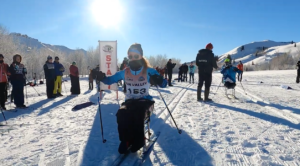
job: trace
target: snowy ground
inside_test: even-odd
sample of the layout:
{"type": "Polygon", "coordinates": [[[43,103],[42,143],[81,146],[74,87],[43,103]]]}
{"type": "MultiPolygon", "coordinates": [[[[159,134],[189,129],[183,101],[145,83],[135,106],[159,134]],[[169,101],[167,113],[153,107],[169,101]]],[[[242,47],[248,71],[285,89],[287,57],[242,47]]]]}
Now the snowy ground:
{"type": "MultiPolygon", "coordinates": [[[[246,90],[246,95],[240,83],[237,84],[236,93],[238,100],[228,99],[224,94],[224,88],[220,87],[215,95],[222,76],[218,73],[214,73],[211,96],[215,102],[210,104],[201,103],[196,101],[196,94],[197,84],[181,83],[175,82],[173,87],[169,87],[160,90],[164,97],[179,127],[184,132],[180,135],[177,131],[174,124],[157,91],[153,88],[150,93],[155,97],[155,113],[152,118],[152,130],[161,132],[160,136],[144,165],[176,165],[180,166],[199,165],[300,165],[300,104],[300,89],[299,84],[295,84],[296,71],[265,71],[261,72],[245,72],[243,85],[246,90]],[[294,89],[288,90],[279,87],[284,84],[294,89]]],[[[97,104],[76,112],[71,110],[74,105],[88,101],[97,102],[96,90],[88,91],[88,80],[84,77],[81,81],[81,90],[82,94],[77,97],[62,97],[52,100],[45,99],[45,84],[35,88],[41,93],[41,97],[37,96],[33,88],[28,87],[28,104],[31,109],[14,112],[4,112],[8,121],[13,127],[0,127],[0,161],[1,165],[47,165],[51,166],[68,165],[101,166],[110,165],[118,155],[117,149],[119,142],[115,115],[120,103],[124,101],[124,95],[120,92],[118,102],[115,92],[105,92],[104,98],[101,105],[106,143],[102,143],[99,114],[97,104]],[[8,133],[7,128],[13,128],[8,133]]],[[[133,153],[124,161],[123,165],[130,165],[135,157],[133,153]]],[[[69,91],[70,82],[66,82],[63,89],[69,91]]],[[[4,118],[0,117],[0,123],[4,118]]]]}

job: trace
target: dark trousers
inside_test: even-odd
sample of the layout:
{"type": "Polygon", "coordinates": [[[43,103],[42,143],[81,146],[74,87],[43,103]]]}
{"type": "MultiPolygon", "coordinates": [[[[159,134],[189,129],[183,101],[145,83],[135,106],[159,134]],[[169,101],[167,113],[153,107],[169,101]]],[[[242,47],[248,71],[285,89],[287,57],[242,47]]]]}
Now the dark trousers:
{"type": "Polygon", "coordinates": [[[187,72],[184,72],[183,75],[183,81],[187,82],[187,72]]]}
{"type": "MultiPolygon", "coordinates": [[[[17,106],[23,106],[24,104],[24,82],[19,80],[12,80],[11,83],[13,88],[12,91],[14,99],[14,104],[17,106]]],[[[53,91],[52,92],[53,94],[53,91]]]]}
{"type": "Polygon", "coordinates": [[[212,82],[212,73],[199,73],[199,79],[198,88],[202,89],[202,88],[205,81],[205,89],[208,90],[209,90],[212,82]]]}
{"type": "Polygon", "coordinates": [[[80,90],[79,77],[74,76],[70,75],[71,81],[71,94],[80,94],[80,90]]]}
{"type": "Polygon", "coordinates": [[[52,98],[53,97],[53,93],[54,89],[55,79],[46,79],[46,90],[47,96],[48,98],[52,98]]]}
{"type": "Polygon", "coordinates": [[[5,82],[1,83],[0,84],[0,104],[2,108],[5,107],[5,102],[7,98],[6,94],[7,96],[7,83],[5,82]]]}
{"type": "Polygon", "coordinates": [[[179,73],[178,78],[178,82],[182,81],[181,82],[183,81],[182,74],[183,73],[179,73]]]}
{"type": "Polygon", "coordinates": [[[172,75],[172,73],[168,73],[168,77],[169,81],[168,79],[168,84],[171,85],[172,75]]]}
{"type": "Polygon", "coordinates": [[[145,143],[144,139],[145,135],[144,130],[144,124],[146,109],[147,111],[150,107],[150,106],[154,104],[154,101],[144,99],[142,100],[128,100],[124,103],[122,103],[122,105],[116,114],[117,118],[119,137],[120,141],[126,142],[130,143],[136,147],[143,147],[145,143]]]}
{"type": "Polygon", "coordinates": [[[193,83],[194,83],[194,73],[188,73],[190,74],[189,81],[190,82],[191,82],[191,78],[193,83]]]}
{"type": "Polygon", "coordinates": [[[238,81],[240,81],[241,83],[242,79],[243,71],[239,74],[238,75],[238,81]]]}
{"type": "Polygon", "coordinates": [[[89,90],[93,90],[93,81],[90,81],[89,84],[89,90]]]}
{"type": "Polygon", "coordinates": [[[229,89],[234,89],[236,85],[236,83],[225,82],[224,86],[229,89]]]}

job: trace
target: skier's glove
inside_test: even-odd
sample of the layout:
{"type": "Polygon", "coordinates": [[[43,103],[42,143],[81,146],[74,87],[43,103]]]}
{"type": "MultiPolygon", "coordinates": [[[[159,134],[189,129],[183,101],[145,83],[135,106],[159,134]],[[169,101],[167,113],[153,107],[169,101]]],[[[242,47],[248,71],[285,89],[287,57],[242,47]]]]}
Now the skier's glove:
{"type": "Polygon", "coordinates": [[[150,84],[157,86],[155,85],[161,85],[163,82],[163,77],[160,75],[150,75],[150,84]]]}
{"type": "Polygon", "coordinates": [[[27,74],[27,69],[25,68],[23,68],[23,73],[26,74],[27,74]]]}
{"type": "Polygon", "coordinates": [[[97,81],[101,81],[105,79],[106,78],[106,74],[101,71],[99,71],[99,73],[97,75],[97,81]]]}

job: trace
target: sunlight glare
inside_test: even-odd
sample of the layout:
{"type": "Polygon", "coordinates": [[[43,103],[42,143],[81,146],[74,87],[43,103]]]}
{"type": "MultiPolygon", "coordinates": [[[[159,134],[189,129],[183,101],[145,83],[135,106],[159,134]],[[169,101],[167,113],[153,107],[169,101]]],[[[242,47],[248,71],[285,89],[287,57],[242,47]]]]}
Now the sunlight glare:
{"type": "Polygon", "coordinates": [[[91,11],[95,21],[99,24],[104,27],[114,27],[118,26],[121,21],[122,17],[123,9],[121,3],[118,1],[120,0],[94,0],[94,1],[91,5],[91,11]]]}

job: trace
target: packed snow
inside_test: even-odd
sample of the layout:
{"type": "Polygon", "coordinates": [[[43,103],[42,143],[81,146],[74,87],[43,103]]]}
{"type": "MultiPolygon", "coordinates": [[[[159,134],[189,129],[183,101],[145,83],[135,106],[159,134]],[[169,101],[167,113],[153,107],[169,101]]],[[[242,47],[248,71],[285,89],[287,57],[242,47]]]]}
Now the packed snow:
{"type": "Polygon", "coordinates": [[[262,64],[267,63],[273,58],[284,54],[287,53],[292,56],[296,56],[300,54],[300,42],[296,43],[296,48],[294,42],[277,42],[269,40],[264,40],[266,41],[253,42],[248,44],[242,45],[244,46],[244,50],[242,52],[241,48],[242,46],[237,47],[226,53],[220,56],[219,61],[219,63],[223,63],[227,56],[227,55],[231,55],[232,59],[236,62],[242,61],[245,65],[252,65],[252,61],[255,64],[262,64]],[[264,46],[265,50],[261,50],[264,46]],[[258,56],[256,56],[256,52],[258,52],[258,56]]]}
{"type": "MultiPolygon", "coordinates": [[[[174,165],[178,166],[227,165],[300,165],[300,92],[299,84],[295,84],[296,71],[291,70],[287,71],[276,71],[244,72],[242,84],[237,83],[236,92],[237,99],[225,97],[225,90],[222,86],[218,89],[221,79],[221,73],[214,73],[210,96],[214,102],[210,103],[196,102],[197,80],[195,84],[174,82],[174,87],[168,87],[160,90],[179,128],[183,130],[182,134],[179,134],[156,88],[152,87],[150,91],[155,100],[155,110],[151,120],[151,127],[154,132],[161,132],[160,136],[143,165],[174,165]],[[293,88],[284,90],[283,85],[293,88]]],[[[99,111],[97,102],[99,94],[94,90],[88,91],[88,78],[81,78],[81,94],[76,97],[69,97],[70,81],[63,83],[64,96],[52,100],[46,99],[46,88],[44,84],[34,87],[41,95],[40,97],[32,87],[27,87],[28,99],[25,103],[31,108],[14,112],[8,111],[4,112],[10,126],[1,126],[0,165],[41,165],[54,166],[65,165],[102,166],[111,165],[118,156],[118,147],[119,143],[116,119],[116,113],[120,105],[124,100],[124,94],[119,90],[119,100],[116,99],[116,91],[105,91],[101,105],[105,143],[102,142],[99,111]],[[91,100],[95,105],[76,111],[71,111],[74,106],[91,100]]],[[[136,158],[136,154],[130,154],[121,165],[132,165],[136,158]]],[[[13,104],[7,104],[7,109],[13,109],[13,104]]],[[[5,123],[1,114],[0,122],[5,123]]]]}

